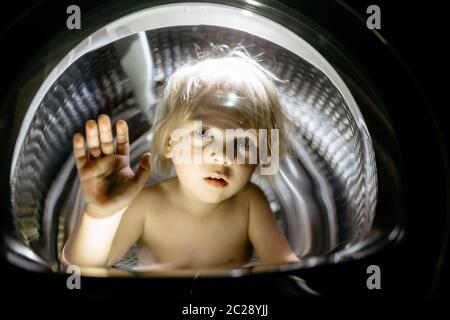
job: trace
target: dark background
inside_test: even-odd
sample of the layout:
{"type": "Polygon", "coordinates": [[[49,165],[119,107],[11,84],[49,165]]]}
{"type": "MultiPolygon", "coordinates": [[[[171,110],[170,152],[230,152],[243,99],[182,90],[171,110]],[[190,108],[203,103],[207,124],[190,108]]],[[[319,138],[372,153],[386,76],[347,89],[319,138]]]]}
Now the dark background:
{"type": "MultiPolygon", "coordinates": [[[[422,190],[425,198],[429,193],[437,202],[416,207],[408,223],[410,238],[400,246],[400,251],[387,249],[386,253],[369,258],[364,264],[373,263],[380,265],[383,271],[383,291],[369,293],[347,283],[341,278],[346,274],[359,274],[366,278],[365,271],[359,264],[343,264],[336,269],[318,268],[323,273],[308,272],[301,274],[315,283],[325,283],[334,284],[335,289],[330,289],[329,297],[372,298],[450,298],[450,291],[448,241],[449,225],[447,160],[441,151],[449,152],[448,82],[448,53],[446,43],[448,38],[444,7],[437,1],[415,3],[408,1],[350,1],[342,1],[365,18],[368,5],[375,4],[381,8],[381,34],[396,51],[415,80],[431,112],[427,113],[439,128],[436,132],[434,141],[425,141],[411,137],[410,141],[403,137],[406,149],[418,148],[417,159],[411,159],[409,171],[417,170],[418,180],[409,179],[410,184],[418,183],[415,190],[422,190]],[[423,159],[435,164],[435,170],[425,174],[425,168],[416,165],[423,159]],[[438,151],[428,154],[419,154],[424,143],[438,151]],[[412,265],[400,264],[405,259],[412,261],[412,265]],[[329,275],[322,279],[324,273],[329,275]]],[[[39,44],[49,39],[54,31],[65,25],[67,16],[64,12],[69,4],[80,5],[83,15],[93,5],[88,1],[15,1],[10,3],[4,3],[0,15],[2,70],[0,93],[3,97],[14,77],[30,60],[39,44]],[[28,37],[14,38],[13,34],[23,34],[23,30],[29,30],[28,37]],[[10,61],[12,55],[15,62],[10,61]]],[[[142,297],[143,283],[118,281],[113,284],[106,279],[86,280],[84,289],[79,292],[71,292],[65,289],[65,276],[40,276],[17,269],[2,260],[0,279],[2,293],[14,299],[27,298],[124,298],[142,297]],[[122,292],[125,287],[130,291],[122,292]]],[[[268,277],[267,281],[257,277],[239,284],[229,279],[225,285],[221,282],[205,284],[202,290],[207,293],[216,284],[223,292],[223,297],[231,297],[237,290],[241,290],[239,297],[255,293],[244,289],[251,287],[263,296],[273,299],[284,296],[277,294],[281,279],[268,277]]],[[[178,281],[169,281],[161,284],[165,289],[159,292],[162,297],[170,297],[174,288],[188,296],[192,286],[192,280],[178,281]]],[[[335,19],[336,2],[329,1],[322,7],[326,28],[331,31],[347,22],[335,19]]],[[[396,125],[398,130],[409,128],[409,114],[401,110],[392,111],[400,116],[404,112],[404,119],[396,125]]],[[[352,50],[364,53],[364,44],[348,42],[352,50]]],[[[377,56],[372,56],[372,52],[366,51],[367,62],[377,64],[377,56]]],[[[389,75],[381,75],[390,86],[402,86],[398,83],[389,83],[389,75]]],[[[285,0],[283,2],[295,8],[299,5],[285,0]]],[[[411,193],[409,197],[420,197],[419,193],[411,193]]],[[[2,189],[3,199],[7,198],[6,190],[2,189]]],[[[344,35],[342,39],[350,39],[352,34],[344,35]]],[[[424,128],[417,126],[417,134],[424,128]]],[[[427,130],[435,130],[431,125],[427,130]]]]}
{"type": "MultiPolygon", "coordinates": [[[[443,192],[446,196],[446,218],[441,220],[446,230],[436,242],[442,244],[440,263],[437,267],[441,269],[442,274],[435,284],[436,288],[435,297],[450,299],[450,290],[449,231],[450,218],[449,203],[448,156],[450,149],[450,136],[449,132],[450,118],[448,95],[448,88],[449,82],[448,75],[449,55],[447,43],[450,39],[448,34],[449,26],[444,15],[445,11],[440,2],[436,1],[382,1],[350,0],[345,2],[364,15],[366,8],[373,3],[380,6],[382,19],[380,34],[397,50],[399,55],[404,61],[412,76],[423,91],[423,95],[429,106],[433,119],[438,127],[437,132],[440,147],[443,155],[442,159],[436,159],[436,165],[442,164],[442,177],[433,177],[437,180],[446,179],[446,190],[438,190],[438,185],[430,186],[436,193],[443,192]]],[[[424,210],[417,215],[423,214],[424,228],[430,211],[424,210]]],[[[421,259],[423,251],[428,248],[417,247],[417,260],[421,259]]],[[[415,276],[420,278],[420,274],[412,274],[410,286],[414,291],[415,276]]],[[[422,236],[429,237],[437,236],[426,232],[422,236]]],[[[424,170],[419,166],[416,170],[424,170]]],[[[405,121],[409,120],[405,114],[405,121]]],[[[421,141],[417,141],[419,148],[421,141]]]]}

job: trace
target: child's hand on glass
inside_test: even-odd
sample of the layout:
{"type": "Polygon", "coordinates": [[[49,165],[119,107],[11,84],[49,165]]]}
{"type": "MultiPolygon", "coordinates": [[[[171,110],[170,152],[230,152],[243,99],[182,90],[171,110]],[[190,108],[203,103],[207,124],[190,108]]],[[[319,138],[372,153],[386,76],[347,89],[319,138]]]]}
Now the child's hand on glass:
{"type": "Polygon", "coordinates": [[[81,185],[87,205],[86,212],[93,217],[103,218],[125,210],[134,198],[141,190],[151,174],[151,157],[150,153],[143,154],[139,162],[139,166],[135,173],[130,169],[128,128],[127,124],[123,119],[116,122],[117,145],[114,151],[113,136],[110,119],[107,115],[102,114],[98,117],[98,121],[88,120],[85,125],[87,150],[85,150],[85,140],[82,134],[78,133],[73,136],[73,150],[81,185]]]}

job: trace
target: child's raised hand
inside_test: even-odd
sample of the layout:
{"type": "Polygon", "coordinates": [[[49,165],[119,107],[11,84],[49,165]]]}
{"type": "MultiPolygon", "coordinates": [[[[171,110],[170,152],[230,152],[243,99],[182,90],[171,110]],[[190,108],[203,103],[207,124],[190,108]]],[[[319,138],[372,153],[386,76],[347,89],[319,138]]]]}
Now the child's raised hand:
{"type": "Polygon", "coordinates": [[[138,168],[134,174],[130,166],[128,128],[127,124],[123,119],[116,122],[117,146],[115,153],[110,118],[103,114],[98,117],[98,121],[88,120],[85,125],[86,133],[87,150],[85,150],[85,140],[82,134],[78,133],[73,136],[73,150],[81,185],[87,205],[87,211],[90,215],[101,218],[109,216],[127,208],[135,196],[140,192],[151,173],[151,153],[146,153],[141,157],[138,168]]]}

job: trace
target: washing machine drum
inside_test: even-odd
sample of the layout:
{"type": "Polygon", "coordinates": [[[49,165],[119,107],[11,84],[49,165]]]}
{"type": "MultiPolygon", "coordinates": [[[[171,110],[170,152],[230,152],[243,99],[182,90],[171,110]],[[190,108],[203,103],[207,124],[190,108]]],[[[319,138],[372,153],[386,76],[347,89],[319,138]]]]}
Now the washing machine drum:
{"type": "MultiPolygon", "coordinates": [[[[304,43],[304,55],[244,30],[210,25],[183,25],[157,28],[122,37],[116,41],[87,51],[78,57],[73,56],[47,77],[46,86],[40,86],[40,96],[36,95],[23,118],[15,147],[10,176],[11,206],[17,243],[23,244],[45,263],[58,265],[63,244],[73,229],[84,205],[71,148],[73,134],[84,131],[84,122],[103,113],[109,114],[113,121],[124,119],[129,123],[131,146],[131,162],[135,165],[141,154],[149,148],[152,138],[150,131],[154,122],[155,107],[160,98],[160,90],[172,73],[184,63],[224,48],[242,47],[273,75],[283,108],[293,121],[293,126],[285,135],[292,152],[280,159],[280,169],[276,176],[270,180],[255,174],[251,179],[262,188],[270,202],[272,210],[296,254],[303,257],[326,256],[349,249],[370,236],[377,199],[377,174],[372,141],[361,113],[347,86],[328,63],[324,68],[310,59],[312,47],[304,43]],[[134,63],[142,63],[141,75],[149,84],[149,92],[142,92],[136,83],[137,75],[129,66],[130,54],[137,50],[134,63]]],[[[164,178],[155,172],[148,185],[164,178]]]]}

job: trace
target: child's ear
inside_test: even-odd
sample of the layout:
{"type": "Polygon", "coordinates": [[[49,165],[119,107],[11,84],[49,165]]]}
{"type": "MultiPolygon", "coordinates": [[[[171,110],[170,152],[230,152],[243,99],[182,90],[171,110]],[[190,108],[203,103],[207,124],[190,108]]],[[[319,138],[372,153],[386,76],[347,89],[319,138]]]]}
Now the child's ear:
{"type": "Polygon", "coordinates": [[[164,155],[167,159],[171,159],[173,156],[173,146],[172,141],[170,136],[168,140],[168,141],[165,147],[164,155]]]}

